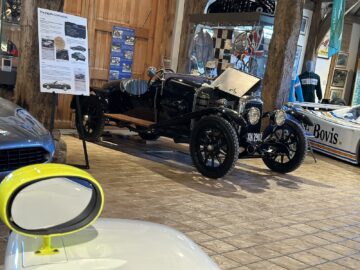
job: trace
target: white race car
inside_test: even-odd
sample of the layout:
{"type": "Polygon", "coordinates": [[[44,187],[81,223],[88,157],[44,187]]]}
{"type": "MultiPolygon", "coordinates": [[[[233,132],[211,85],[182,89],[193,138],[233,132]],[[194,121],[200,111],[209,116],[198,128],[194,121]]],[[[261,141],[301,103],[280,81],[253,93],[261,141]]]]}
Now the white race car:
{"type": "Polygon", "coordinates": [[[312,146],[316,151],[330,155],[353,164],[360,164],[360,105],[352,107],[348,107],[320,104],[298,103],[293,103],[292,106],[299,106],[303,108],[305,114],[311,119],[314,124],[314,127],[305,127],[310,134],[309,139],[312,146]]]}

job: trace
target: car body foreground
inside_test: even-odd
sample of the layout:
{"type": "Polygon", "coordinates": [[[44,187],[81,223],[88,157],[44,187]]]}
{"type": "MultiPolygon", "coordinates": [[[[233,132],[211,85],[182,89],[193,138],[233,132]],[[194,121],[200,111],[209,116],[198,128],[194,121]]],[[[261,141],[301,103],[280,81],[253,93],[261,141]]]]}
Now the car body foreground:
{"type": "Polygon", "coordinates": [[[146,222],[115,219],[98,219],[104,207],[104,193],[98,181],[85,171],[70,166],[57,164],[38,164],[21,168],[8,175],[0,184],[0,217],[2,221],[11,231],[5,255],[5,270],[135,270],[219,270],[218,266],[192,241],[180,232],[163,225],[146,222]]]}
{"type": "Polygon", "coordinates": [[[146,222],[115,219],[99,219],[93,226],[74,234],[53,239],[53,243],[60,250],[59,254],[51,256],[39,256],[34,254],[34,250],[41,244],[41,240],[12,233],[9,238],[5,260],[5,270],[20,270],[24,269],[31,270],[80,270],[84,269],[89,270],[101,269],[112,270],[145,270],[219,270],[216,265],[200,248],[184,235],[166,226],[146,222]],[[25,252],[21,252],[24,246],[25,252]]]}
{"type": "Polygon", "coordinates": [[[320,104],[303,104],[299,103],[293,105],[304,107],[303,111],[312,121],[315,126],[306,128],[311,135],[309,139],[312,146],[316,151],[323,153],[354,164],[360,164],[360,105],[352,107],[335,106],[320,104]]]}
{"type": "Polygon", "coordinates": [[[52,137],[48,131],[34,118],[25,110],[11,102],[0,97],[0,180],[6,175],[12,171],[26,165],[50,162],[53,157],[55,149],[54,143],[52,137]]]}

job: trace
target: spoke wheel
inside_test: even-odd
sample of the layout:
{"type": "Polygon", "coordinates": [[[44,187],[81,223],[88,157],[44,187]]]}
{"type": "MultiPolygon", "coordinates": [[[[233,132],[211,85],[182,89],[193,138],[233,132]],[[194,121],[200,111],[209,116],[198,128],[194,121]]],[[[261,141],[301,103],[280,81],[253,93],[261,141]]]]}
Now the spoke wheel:
{"type": "Polygon", "coordinates": [[[273,125],[267,128],[264,133],[264,141],[270,145],[266,150],[263,159],[264,162],[271,170],[282,173],[288,173],[293,171],[300,167],[304,160],[306,155],[307,147],[307,141],[302,128],[296,123],[292,121],[287,121],[283,126],[274,128],[273,125]]]}
{"type": "Polygon", "coordinates": [[[76,114],[76,126],[80,137],[81,132],[80,127],[83,126],[84,138],[90,141],[98,141],[102,134],[104,129],[104,115],[102,107],[100,101],[94,96],[90,96],[86,103],[81,105],[82,111],[82,118],[80,122],[79,122],[76,114]]]}
{"type": "Polygon", "coordinates": [[[192,133],[190,145],[190,150],[193,162],[200,173],[207,177],[216,179],[223,177],[233,169],[238,158],[239,152],[239,147],[237,134],[231,124],[221,117],[215,116],[209,116],[200,120],[197,124],[192,133]]]}

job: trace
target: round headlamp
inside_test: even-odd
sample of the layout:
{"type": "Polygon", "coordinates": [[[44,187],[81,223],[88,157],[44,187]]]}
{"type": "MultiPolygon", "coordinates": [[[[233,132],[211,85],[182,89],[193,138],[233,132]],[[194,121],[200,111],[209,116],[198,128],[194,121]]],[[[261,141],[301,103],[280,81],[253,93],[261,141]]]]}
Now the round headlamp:
{"type": "Polygon", "coordinates": [[[286,112],[283,110],[277,110],[275,113],[274,119],[275,123],[277,126],[281,126],[285,124],[286,118],[286,112]]]}
{"type": "Polygon", "coordinates": [[[255,107],[251,107],[249,111],[247,117],[248,117],[248,121],[251,125],[255,125],[259,122],[261,117],[261,113],[259,109],[255,107]]]}

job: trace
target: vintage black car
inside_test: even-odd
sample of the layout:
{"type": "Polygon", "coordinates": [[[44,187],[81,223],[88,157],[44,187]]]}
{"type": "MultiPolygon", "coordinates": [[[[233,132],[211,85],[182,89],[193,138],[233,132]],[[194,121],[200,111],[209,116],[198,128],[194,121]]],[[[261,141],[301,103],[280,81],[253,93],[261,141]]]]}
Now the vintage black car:
{"type": "Polygon", "coordinates": [[[45,88],[49,90],[52,89],[61,89],[65,91],[72,89],[70,88],[72,87],[68,84],[62,83],[58,83],[56,80],[55,82],[49,83],[47,83],[43,84],[43,88],[45,88]]]}
{"type": "MultiPolygon", "coordinates": [[[[90,97],[82,97],[81,102],[81,108],[84,118],[77,122],[77,128],[84,126],[85,138],[89,140],[97,140],[102,134],[105,122],[114,123],[120,127],[125,127],[136,132],[145,140],[155,140],[161,136],[172,138],[176,143],[189,143],[193,163],[200,173],[209,178],[221,178],[231,171],[239,157],[243,157],[256,154],[260,155],[267,166],[276,172],[287,173],[297,169],[303,162],[307,149],[307,142],[302,127],[297,123],[288,119],[285,111],[279,110],[264,113],[262,101],[253,94],[260,87],[260,79],[234,69],[228,69],[218,79],[211,83],[205,78],[188,75],[176,74],[168,70],[158,70],[150,67],[148,74],[151,78],[149,82],[133,79],[128,79],[110,82],[101,89],[92,89],[90,97]],[[261,118],[270,117],[270,125],[261,134],[261,118]]],[[[311,121],[299,113],[293,111],[289,111],[295,119],[311,126],[311,121]]]]}

